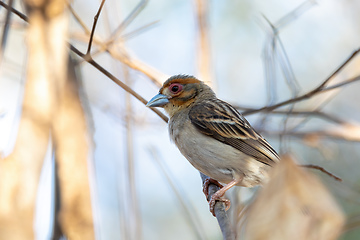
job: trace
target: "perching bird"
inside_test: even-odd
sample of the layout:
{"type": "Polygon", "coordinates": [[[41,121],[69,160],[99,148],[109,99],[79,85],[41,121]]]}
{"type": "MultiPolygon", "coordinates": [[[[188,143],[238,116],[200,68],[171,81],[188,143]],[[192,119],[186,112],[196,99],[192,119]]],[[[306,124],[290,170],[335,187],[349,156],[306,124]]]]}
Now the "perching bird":
{"type": "MultiPolygon", "coordinates": [[[[229,208],[229,201],[222,198],[226,191],[235,185],[247,187],[252,187],[260,184],[268,178],[268,171],[275,163],[279,161],[279,157],[277,153],[263,137],[255,131],[244,117],[233,107],[229,104],[217,98],[211,88],[201,81],[192,76],[184,75],[177,75],[169,78],[163,85],[158,94],[151,99],[147,104],[148,107],[163,107],[168,114],[170,118],[168,125],[169,129],[170,137],[184,156],[196,169],[213,179],[226,185],[214,194],[209,202],[210,210],[214,214],[214,207],[217,200],[224,201],[229,208]]],[[[206,186],[204,186],[206,194],[207,194],[206,186]]]]}

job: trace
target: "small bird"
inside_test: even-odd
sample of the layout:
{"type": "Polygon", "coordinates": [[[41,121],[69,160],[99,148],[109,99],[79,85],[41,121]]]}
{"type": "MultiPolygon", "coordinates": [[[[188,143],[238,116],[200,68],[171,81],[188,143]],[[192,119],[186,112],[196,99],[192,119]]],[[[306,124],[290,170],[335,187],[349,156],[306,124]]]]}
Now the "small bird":
{"type": "Polygon", "coordinates": [[[204,192],[208,200],[208,184],[213,183],[221,187],[211,198],[209,202],[211,212],[215,217],[214,208],[216,201],[224,201],[228,210],[231,201],[223,198],[226,191],[234,186],[252,187],[258,185],[267,180],[269,170],[279,159],[278,154],[262,136],[256,132],[246,119],[233,107],[228,103],[218,99],[212,89],[203,82],[190,75],[175,75],[165,81],[158,94],[147,103],[146,107],[163,107],[170,118],[168,125],[170,137],[184,156],[197,170],[210,177],[210,181],[204,182],[204,192]],[[226,184],[222,186],[219,182],[226,184]]]}

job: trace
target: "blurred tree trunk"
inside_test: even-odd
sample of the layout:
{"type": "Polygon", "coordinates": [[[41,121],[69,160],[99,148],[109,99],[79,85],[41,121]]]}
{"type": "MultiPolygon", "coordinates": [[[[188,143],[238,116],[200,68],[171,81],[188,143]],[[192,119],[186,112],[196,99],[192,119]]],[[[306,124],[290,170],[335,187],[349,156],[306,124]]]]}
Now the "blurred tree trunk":
{"type": "Polygon", "coordinates": [[[55,115],[54,120],[53,138],[55,149],[55,155],[60,191],[60,204],[59,223],[64,234],[70,239],[94,239],[93,225],[90,195],[90,190],[88,182],[88,171],[87,164],[89,152],[89,146],[90,140],[87,131],[87,126],[84,111],[80,101],[78,90],[78,86],[73,65],[68,68],[69,75],[67,81],[60,91],[58,109],[55,115]]]}
{"type": "Polygon", "coordinates": [[[0,160],[0,239],[34,239],[33,225],[36,196],[41,167],[49,144],[50,137],[52,135],[58,162],[61,196],[60,222],[62,230],[69,239],[93,239],[94,237],[87,169],[88,147],[86,124],[85,118],[75,84],[74,78],[68,78],[67,64],[68,60],[68,47],[66,42],[68,33],[68,15],[64,12],[68,1],[60,0],[51,0],[47,1],[35,0],[26,0],[25,4],[29,19],[27,34],[28,55],[27,78],[25,87],[23,104],[17,139],[12,153],[7,157],[0,160]]]}

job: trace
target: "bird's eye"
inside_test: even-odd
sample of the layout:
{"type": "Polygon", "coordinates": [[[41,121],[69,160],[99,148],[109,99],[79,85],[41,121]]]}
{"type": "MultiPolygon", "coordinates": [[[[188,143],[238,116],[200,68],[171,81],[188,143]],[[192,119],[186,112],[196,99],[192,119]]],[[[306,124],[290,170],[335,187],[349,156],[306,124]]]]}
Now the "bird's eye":
{"type": "Polygon", "coordinates": [[[177,83],[174,83],[170,85],[169,89],[172,94],[174,94],[179,93],[182,89],[182,85],[177,83]]]}
{"type": "Polygon", "coordinates": [[[177,92],[179,88],[179,87],[175,85],[176,86],[174,86],[171,88],[172,92],[177,92]]]}

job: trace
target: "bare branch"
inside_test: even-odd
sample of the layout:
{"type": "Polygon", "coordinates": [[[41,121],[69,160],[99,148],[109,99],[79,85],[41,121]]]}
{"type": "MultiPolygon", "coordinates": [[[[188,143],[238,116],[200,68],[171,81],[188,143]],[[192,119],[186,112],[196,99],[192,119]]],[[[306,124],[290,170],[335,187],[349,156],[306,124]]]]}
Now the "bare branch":
{"type": "Polygon", "coordinates": [[[360,76],[356,76],[356,77],[351,78],[342,82],[327,87],[322,90],[323,92],[331,90],[338,88],[339,88],[346,85],[356,81],[359,81],[360,80],[360,76]]]}
{"type": "Polygon", "coordinates": [[[14,8],[11,7],[7,4],[2,1],[0,1],[0,5],[5,8],[9,10],[22,19],[27,22],[28,22],[28,17],[24,14],[14,8]]]}
{"type": "MultiPolygon", "coordinates": [[[[342,124],[347,122],[331,114],[320,111],[321,110],[293,110],[290,112],[286,110],[274,110],[270,112],[269,113],[269,114],[280,115],[285,114],[289,115],[293,117],[316,117],[321,118],[325,120],[339,124],[342,124]]],[[[256,110],[255,108],[248,107],[244,106],[240,106],[235,104],[231,104],[238,110],[246,112],[256,110]]]]}
{"type": "Polygon", "coordinates": [[[9,29],[10,27],[11,17],[12,13],[10,9],[12,8],[14,2],[13,0],[9,0],[8,4],[7,11],[5,19],[5,23],[3,28],[3,32],[1,40],[0,49],[0,64],[1,64],[3,57],[5,49],[6,44],[7,42],[9,29]]]}
{"type": "MultiPolygon", "coordinates": [[[[317,87],[314,89],[298,97],[292,98],[288,100],[269,106],[263,107],[258,109],[247,111],[244,112],[243,115],[250,115],[259,112],[267,111],[267,112],[286,105],[301,101],[312,97],[327,90],[325,87],[328,82],[334,77],[360,52],[360,49],[358,49],[352,53],[345,61],[345,62],[341,64],[341,66],[336,69],[332,74],[317,87]]],[[[352,82],[356,81],[354,80],[355,81],[350,81],[352,82]]]]}
{"type": "MultiPolygon", "coordinates": [[[[95,61],[91,59],[86,59],[86,55],[85,55],[72,45],[70,45],[70,49],[79,56],[85,60],[101,72],[126,91],[128,92],[145,105],[146,105],[148,101],[146,100],[132,89],[125,84],[105,69],[95,61]]],[[[168,118],[156,108],[151,108],[152,112],[153,111],[161,118],[166,122],[168,122],[168,118]]]]}
{"type": "Polygon", "coordinates": [[[105,2],[105,0],[102,0],[102,1],[98,10],[98,11],[94,17],[94,20],[92,29],[90,35],[89,43],[88,44],[88,48],[86,54],[86,56],[91,58],[91,54],[90,53],[92,44],[95,31],[98,19],[100,15],[102,9],[105,2]]]}
{"type": "MultiPolygon", "coordinates": [[[[216,217],[223,235],[223,239],[226,240],[235,240],[235,233],[233,230],[230,218],[229,217],[226,212],[226,207],[224,202],[218,201],[217,201],[215,205],[215,210],[216,217]]],[[[212,195],[220,189],[217,185],[211,183],[209,184],[208,193],[209,193],[208,197],[211,198],[212,195]]],[[[201,177],[204,185],[205,180],[210,178],[209,177],[200,172],[201,177]]]]}
{"type": "Polygon", "coordinates": [[[305,168],[309,168],[318,170],[328,175],[333,178],[337,181],[342,182],[342,179],[334,175],[333,174],[326,170],[322,167],[315,165],[310,164],[308,165],[298,165],[305,168]]]}

